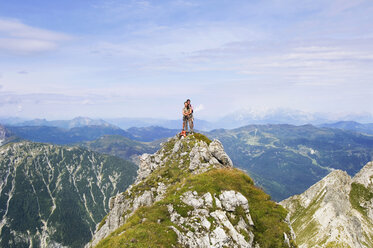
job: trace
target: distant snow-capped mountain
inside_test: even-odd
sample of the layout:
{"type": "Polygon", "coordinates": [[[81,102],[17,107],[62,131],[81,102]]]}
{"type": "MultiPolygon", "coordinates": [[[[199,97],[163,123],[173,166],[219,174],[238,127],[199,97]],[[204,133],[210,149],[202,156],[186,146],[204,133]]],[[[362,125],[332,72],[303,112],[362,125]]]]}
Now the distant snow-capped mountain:
{"type": "Polygon", "coordinates": [[[373,122],[373,116],[368,113],[357,114],[325,113],[312,113],[298,110],[290,109],[281,109],[271,109],[263,111],[255,110],[251,109],[245,110],[240,110],[232,113],[218,120],[214,125],[220,128],[235,128],[251,124],[284,124],[301,125],[308,124],[319,125],[325,123],[331,123],[339,121],[344,121],[369,122],[373,122]]]}

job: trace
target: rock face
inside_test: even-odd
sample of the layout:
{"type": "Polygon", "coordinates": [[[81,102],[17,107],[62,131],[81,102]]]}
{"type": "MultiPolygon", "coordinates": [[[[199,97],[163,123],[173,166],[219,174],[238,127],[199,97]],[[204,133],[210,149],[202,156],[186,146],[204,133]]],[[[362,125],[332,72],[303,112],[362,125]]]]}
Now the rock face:
{"type": "Polygon", "coordinates": [[[345,171],[336,170],[331,173],[300,195],[293,196],[279,203],[289,211],[289,216],[291,224],[295,232],[297,244],[301,247],[373,247],[373,163],[369,162],[353,179],[345,171]]]}
{"type": "Polygon", "coordinates": [[[9,144],[0,147],[0,247],[83,247],[90,239],[97,223],[105,216],[109,209],[108,203],[111,196],[126,189],[128,185],[134,181],[137,167],[133,164],[115,157],[103,155],[76,147],[63,147],[22,141],[9,144]]]}
{"type": "Polygon", "coordinates": [[[172,228],[177,234],[179,243],[184,247],[254,247],[254,234],[249,230],[255,226],[250,215],[248,200],[240,193],[232,191],[222,191],[219,197],[213,196],[208,192],[201,196],[196,192],[187,191],[182,196],[182,201],[187,205],[194,208],[185,218],[175,211],[172,205],[168,205],[168,210],[172,221],[178,228],[172,226],[172,228]],[[239,206],[243,209],[244,216],[239,216],[239,222],[234,226],[228,217],[232,217],[239,206]],[[211,223],[207,218],[212,218],[217,227],[212,232],[210,231],[211,223]],[[178,231],[185,226],[191,228],[196,231],[186,230],[186,233],[178,231]],[[209,211],[213,206],[213,201],[215,201],[216,209],[214,212],[209,211]],[[249,238],[246,240],[244,235],[249,238]]]}
{"type": "Polygon", "coordinates": [[[210,141],[199,133],[185,137],[175,137],[170,139],[154,154],[145,154],[141,156],[137,179],[125,192],[110,199],[110,212],[97,226],[96,231],[90,243],[85,247],[112,247],[116,245],[138,247],[258,247],[266,242],[272,242],[279,247],[288,247],[292,246],[290,227],[285,223],[286,211],[277,204],[269,200],[269,196],[255,187],[251,179],[243,172],[233,168],[231,161],[218,140],[210,141]],[[262,200],[265,207],[276,208],[280,212],[273,215],[274,222],[280,226],[266,240],[256,237],[255,225],[268,225],[268,230],[274,227],[260,222],[262,219],[252,217],[252,212],[256,213],[262,207],[258,205],[262,200]],[[257,196],[259,200],[253,200],[257,196]]]}
{"type": "Polygon", "coordinates": [[[0,125],[0,146],[6,143],[11,136],[10,132],[4,127],[5,126],[0,125]]]}

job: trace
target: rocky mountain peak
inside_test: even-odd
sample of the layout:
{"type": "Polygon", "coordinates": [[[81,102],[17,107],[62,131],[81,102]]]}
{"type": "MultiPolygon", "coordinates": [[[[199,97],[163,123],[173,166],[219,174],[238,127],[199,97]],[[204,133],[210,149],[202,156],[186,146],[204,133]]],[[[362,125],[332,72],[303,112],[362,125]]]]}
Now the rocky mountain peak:
{"type": "Polygon", "coordinates": [[[289,211],[289,216],[291,224],[295,232],[297,244],[301,247],[327,247],[331,246],[344,247],[372,247],[373,243],[373,190],[366,187],[373,185],[372,184],[373,167],[371,161],[352,179],[346,172],[339,170],[333,171],[317,183],[312,186],[302,194],[293,196],[279,203],[289,211]]]}
{"type": "MultiPolygon", "coordinates": [[[[219,140],[209,141],[199,139],[194,136],[181,137],[180,139],[176,136],[169,140],[166,144],[161,147],[161,149],[154,154],[143,154],[140,158],[140,163],[137,178],[135,184],[139,183],[145,179],[155,170],[165,165],[169,160],[177,160],[180,162],[176,166],[182,170],[186,170],[195,174],[200,173],[212,168],[225,167],[232,167],[233,165],[229,157],[225,152],[223,146],[219,140]],[[185,166],[188,161],[189,166],[185,166]]],[[[197,133],[197,137],[200,137],[197,133]]]]}
{"type": "Polygon", "coordinates": [[[85,247],[110,247],[117,244],[128,245],[132,247],[258,247],[265,243],[273,244],[277,247],[291,247],[293,243],[290,229],[285,220],[287,214],[281,206],[271,201],[269,196],[254,186],[253,181],[243,172],[234,168],[231,160],[225,152],[221,143],[217,140],[210,141],[207,137],[200,134],[193,134],[184,138],[176,136],[161,145],[161,149],[153,154],[145,154],[141,156],[137,179],[126,191],[110,199],[110,212],[97,226],[92,241],[85,247]],[[257,225],[265,228],[268,236],[258,233],[257,225]],[[266,208],[266,218],[260,218],[266,208]]]}
{"type": "Polygon", "coordinates": [[[353,182],[358,183],[365,186],[367,188],[369,188],[373,190],[373,162],[369,162],[353,177],[353,182]]]}

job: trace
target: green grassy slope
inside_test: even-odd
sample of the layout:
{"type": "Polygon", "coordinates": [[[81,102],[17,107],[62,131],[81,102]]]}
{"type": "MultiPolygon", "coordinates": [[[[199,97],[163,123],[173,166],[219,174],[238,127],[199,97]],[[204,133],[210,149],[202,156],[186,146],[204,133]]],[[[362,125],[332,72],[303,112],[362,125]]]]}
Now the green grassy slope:
{"type": "MultiPolygon", "coordinates": [[[[213,168],[201,174],[192,174],[189,170],[189,156],[181,155],[189,152],[196,145],[196,141],[201,140],[210,142],[205,136],[197,134],[189,143],[183,143],[182,147],[175,156],[172,151],[175,142],[171,140],[163,146],[166,148],[165,156],[171,156],[172,159],[166,160],[165,165],[157,169],[148,177],[143,181],[131,188],[131,192],[123,192],[125,197],[133,197],[137,195],[141,195],[144,191],[149,190],[160,183],[171,185],[166,192],[165,197],[151,206],[139,208],[123,225],[100,242],[96,247],[181,247],[177,242],[177,235],[169,226],[177,227],[170,219],[170,215],[166,208],[170,203],[176,208],[177,212],[186,216],[191,209],[191,207],[182,202],[180,196],[187,191],[195,191],[200,195],[209,192],[213,195],[218,195],[225,190],[233,190],[241,193],[249,200],[250,211],[254,224],[252,231],[255,236],[255,242],[259,243],[261,247],[285,247],[284,240],[284,233],[290,233],[289,226],[284,222],[287,212],[282,207],[271,200],[270,196],[254,185],[253,180],[245,173],[239,169],[229,168],[213,168]]],[[[236,223],[241,215],[244,219],[244,213],[237,209],[231,222],[236,223]]],[[[211,217],[211,229],[212,231],[214,227],[214,221],[211,217]]],[[[208,211],[214,211],[216,207],[215,203],[208,211]]]]}

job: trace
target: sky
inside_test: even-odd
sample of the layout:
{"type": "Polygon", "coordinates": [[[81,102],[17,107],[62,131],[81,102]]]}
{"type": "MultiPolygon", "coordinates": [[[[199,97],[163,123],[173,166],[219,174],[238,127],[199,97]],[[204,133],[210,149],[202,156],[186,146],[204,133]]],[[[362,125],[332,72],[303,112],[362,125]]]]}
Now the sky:
{"type": "Polygon", "coordinates": [[[9,116],[31,118],[66,119],[81,116],[97,118],[145,117],[175,119],[180,118],[184,100],[190,98],[199,118],[214,119],[236,111],[246,110],[260,113],[274,109],[295,109],[312,113],[373,113],[373,0],[203,0],[148,1],[144,0],[67,0],[61,1],[39,0],[0,1],[0,116],[9,116]]]}

